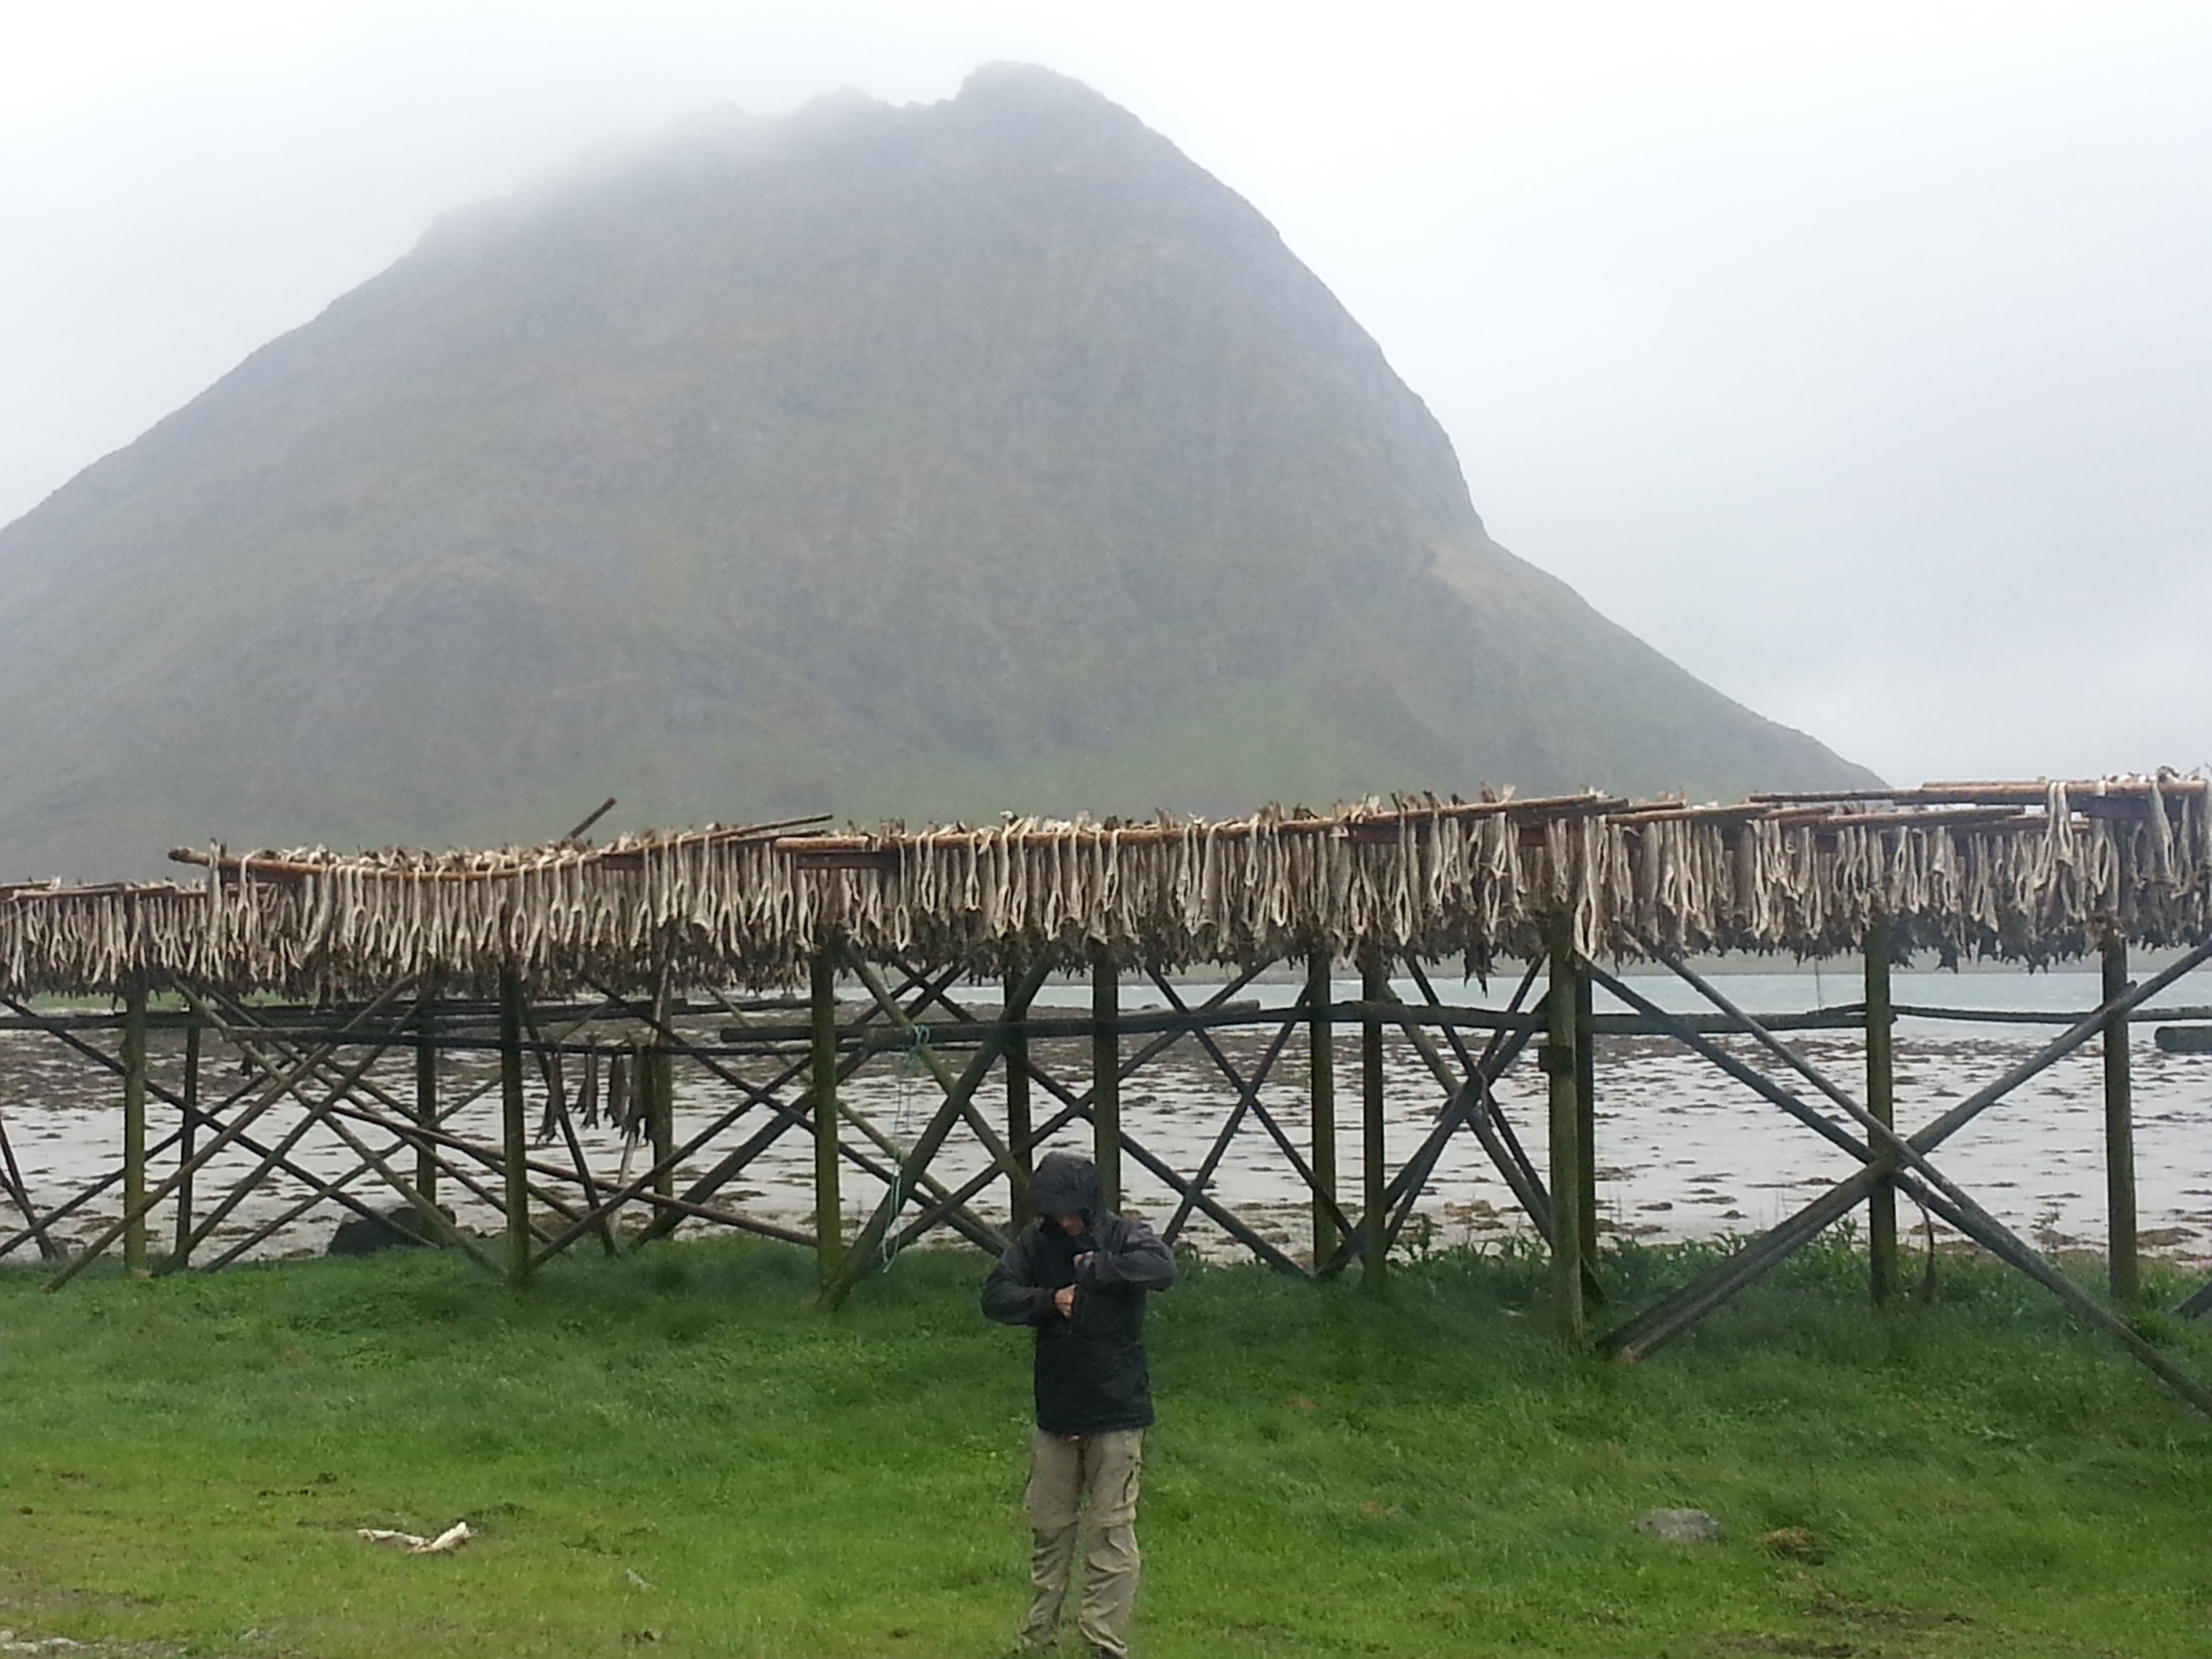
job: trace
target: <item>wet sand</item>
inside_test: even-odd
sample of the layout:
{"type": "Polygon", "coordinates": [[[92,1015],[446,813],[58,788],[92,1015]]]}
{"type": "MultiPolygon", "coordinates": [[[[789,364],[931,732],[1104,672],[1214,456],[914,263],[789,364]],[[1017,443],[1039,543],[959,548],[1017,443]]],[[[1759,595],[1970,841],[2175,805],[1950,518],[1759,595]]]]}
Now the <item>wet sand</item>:
{"type": "MultiPolygon", "coordinates": [[[[1601,1037],[1596,1061],[1601,1228],[1655,1242],[1755,1232],[1772,1224],[1853,1170],[1853,1161],[1713,1067],[1661,1038],[1601,1037]]],[[[2046,1248],[2101,1247],[2106,1225],[2101,1059],[2094,1042],[2000,1103],[1938,1152],[1936,1164],[2014,1229],[2046,1248]]],[[[2212,1055],[2165,1054],[2152,1044],[2155,1012],[2138,1018],[2132,1042],[2139,1223],[2146,1250],[2212,1264],[2212,1055]]],[[[117,1081],[46,1036],[0,1032],[0,1112],[35,1201],[49,1208],[117,1167],[122,1115],[117,1081]]],[[[2060,1027],[1951,1024],[1908,1018],[1897,1030],[1898,1121],[1910,1131],[2047,1042],[2060,1027]]],[[[1234,1091],[1188,1038],[1122,1085],[1125,1131],[1181,1173],[1196,1170],[1235,1102],[1234,1091]]],[[[1310,1241],[1310,1198],[1265,1129],[1249,1116],[1212,1180],[1218,1200],[1295,1254],[1310,1241]]],[[[1460,1243],[1527,1232],[1509,1192],[1471,1135],[1459,1135],[1439,1164],[1419,1206],[1437,1243],[1460,1243]]],[[[2081,1011],[2098,1000],[2094,973],[1898,975],[1899,1003],[2081,1011]]],[[[762,1218],[811,1228],[812,1146],[800,1129],[786,1135],[715,1200],[762,1218]]],[[[902,1145],[921,1131],[941,1096],[920,1065],[885,1054],[846,1086],[846,1098],[902,1145]]],[[[1401,1164],[1428,1132],[1443,1094],[1409,1043],[1388,1041],[1389,1163],[1401,1164]]],[[[1731,976],[1726,988],[1744,1006],[1780,1013],[1851,1000],[1856,981],[1835,974],[1731,976]]],[[[299,1202],[306,1188],[281,1174],[259,1186],[219,1223],[194,1260],[210,1261],[299,1202]]],[[[1348,1200],[1360,1190],[1357,1031],[1337,1031],[1340,1188],[1348,1200]]],[[[1308,1146],[1307,1060],[1301,1035],[1286,1044],[1260,1097],[1294,1144],[1308,1146]]],[[[1543,1081],[1525,1058],[1499,1086],[1498,1098],[1540,1170],[1545,1156],[1543,1081]]],[[[676,1128],[680,1144],[737,1103],[727,1085],[679,1061],[676,1128]]],[[[319,1253],[342,1213],[326,1203],[248,1248],[249,1258],[319,1253]]],[[[1863,1086],[1863,1040],[1856,1032],[1804,1033],[1799,1051],[1855,1093],[1863,1086]]],[[[1160,1224],[1176,1212],[1175,1194],[1131,1160],[1126,1206],[1160,1224]]],[[[301,1141],[297,1161],[329,1179],[354,1172],[359,1158],[324,1130],[301,1141]]],[[[195,1178],[200,1218],[257,1159],[228,1151],[195,1178]]],[[[1037,1061],[1077,1090],[1088,1080],[1088,1042],[1038,1042],[1037,1061]]],[[[452,1132],[495,1147],[500,1126],[495,1087],[451,1119],[452,1132]]],[[[447,1099],[492,1082],[493,1057],[472,1053],[441,1061],[447,1099]]],[[[81,1243],[121,1213],[113,1187],[57,1229],[81,1243]]],[[[595,1174],[607,1181],[624,1166],[621,1136],[605,1127],[581,1133],[595,1174]]],[[[985,1165],[982,1150],[963,1134],[953,1138],[934,1170],[949,1184],[985,1165]]],[[[686,1162],[683,1180],[704,1170],[763,1121],[758,1108],[686,1162]]],[[[1264,1028],[1218,1035],[1230,1061],[1249,1075],[1271,1036],[1264,1028]]],[[[848,1164],[842,1189],[848,1230],[877,1202],[882,1188],[848,1164]]],[[[496,1211],[447,1181],[441,1191],[466,1226],[495,1231],[496,1211]]],[[[412,1099],[412,1055],[388,1055],[369,1075],[398,1100],[412,1099]]],[[[182,1039],[157,1032],[150,1048],[155,1077],[174,1088],[182,1076],[182,1039]]],[[[244,1081],[212,1041],[202,1095],[216,1101],[244,1081]]],[[[1698,1006],[1676,981],[1638,976],[1637,988],[1673,1009],[1698,1006]]],[[[2212,975],[2197,974],[2160,1000],[2169,1006],[2212,1003],[2212,975]]],[[[1207,1253],[1237,1254],[1238,1246],[1196,1215],[1186,1236],[1207,1253]]],[[[256,1138],[273,1143],[299,1121],[297,1109],[279,1106],[258,1121],[256,1138]]],[[[393,1199],[374,1175],[353,1174],[347,1189],[380,1206],[393,1199]]],[[[178,1115],[157,1101],[149,1108],[155,1140],[176,1129],[178,1115]]],[[[173,1238],[174,1207],[165,1204],[152,1223],[157,1250],[173,1238]]],[[[1082,1006],[1084,987],[1059,987],[1039,1000],[1082,1006]]],[[[1090,1130],[1079,1123],[1052,1143],[1084,1151],[1090,1130]]],[[[1003,1193],[985,1193],[976,1208],[1002,1219],[1003,1193]]],[[[1275,985],[1242,994],[1287,1003],[1292,990],[1275,985]]],[[[1033,1110],[1042,1123],[1058,1104],[1039,1087],[1033,1110]]],[[[994,1119],[1001,1097],[995,1080],[978,1097],[994,1119]]],[[[154,1181],[174,1170],[174,1150],[153,1159],[154,1181]]],[[[738,1061],[740,1075],[764,1081],[771,1066],[738,1061]]],[[[1751,1044],[1732,1038],[1727,1046],[1757,1065],[1751,1044]]],[[[1899,1222],[1917,1231],[1918,1214],[1904,1202],[1899,1222]]],[[[558,1142],[536,1156],[565,1164],[558,1142]]],[[[532,1075],[532,1122],[543,1096],[532,1075]]],[[[21,1218],[0,1204],[11,1234],[21,1218]]],[[[9,1259],[34,1259],[26,1242],[9,1259]]]]}

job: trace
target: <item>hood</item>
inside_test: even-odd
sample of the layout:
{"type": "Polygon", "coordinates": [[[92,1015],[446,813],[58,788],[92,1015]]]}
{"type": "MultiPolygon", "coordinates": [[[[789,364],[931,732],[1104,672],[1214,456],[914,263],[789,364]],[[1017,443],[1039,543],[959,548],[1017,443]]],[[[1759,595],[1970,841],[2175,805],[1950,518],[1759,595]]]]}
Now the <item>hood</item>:
{"type": "Polygon", "coordinates": [[[1091,1160],[1068,1153],[1047,1154],[1037,1164],[1030,1182],[1028,1194],[1030,1211],[1039,1216],[1079,1214],[1088,1220],[1095,1219],[1100,1210],[1101,1188],[1097,1170],[1091,1160]]]}

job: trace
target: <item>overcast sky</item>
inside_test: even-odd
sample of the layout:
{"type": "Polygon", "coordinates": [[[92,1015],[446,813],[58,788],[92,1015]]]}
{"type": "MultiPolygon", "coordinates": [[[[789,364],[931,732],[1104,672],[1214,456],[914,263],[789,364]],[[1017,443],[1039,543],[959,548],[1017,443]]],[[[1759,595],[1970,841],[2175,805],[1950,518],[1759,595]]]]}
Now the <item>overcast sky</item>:
{"type": "Polygon", "coordinates": [[[599,142],[641,136],[716,103],[770,114],[848,85],[896,102],[948,97],[977,63],[1017,58],[1071,73],[1124,104],[1258,206],[1370,330],[1450,432],[1492,533],[1712,684],[1896,780],[2106,772],[2212,759],[2212,6],[2124,3],[1214,3],[1189,0],[760,3],[568,0],[16,0],[0,23],[0,514],[6,521],[405,251],[440,210],[513,188],[599,142]]]}

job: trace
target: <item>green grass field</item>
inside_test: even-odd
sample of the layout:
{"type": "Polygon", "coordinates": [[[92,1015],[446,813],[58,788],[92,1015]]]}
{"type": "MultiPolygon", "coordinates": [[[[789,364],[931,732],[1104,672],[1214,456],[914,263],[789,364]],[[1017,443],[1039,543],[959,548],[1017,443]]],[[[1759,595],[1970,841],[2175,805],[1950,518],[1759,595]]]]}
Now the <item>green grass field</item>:
{"type": "MultiPolygon", "coordinates": [[[[140,1284],[97,1275],[50,1297],[33,1274],[0,1275],[0,1613],[18,1643],[51,1638],[213,1656],[529,1655],[999,1656],[1021,1610],[1025,1537],[1017,1504],[1027,1426],[1027,1340],[975,1314],[975,1255],[911,1254],[834,1318],[810,1310],[811,1261],[773,1247],[704,1242],[561,1266],[522,1298],[442,1255],[267,1267],[140,1284]],[[464,1517],[482,1534],[454,1556],[412,1558],[361,1541],[362,1525],[431,1533],[464,1517]]],[[[1844,1250],[1809,1256],[1678,1346],[1636,1368],[1570,1357],[1543,1337],[1531,1307],[1540,1269],[1525,1259],[1447,1255],[1409,1265],[1383,1301],[1240,1269],[1204,1270],[1156,1304],[1152,1342],[1162,1420],[1149,1445],[1138,1651],[1147,1659],[1258,1655],[2198,1656],[2212,1648],[2212,1425],[1992,1265],[1946,1261],[1936,1301],[1870,1310],[1844,1250]],[[1674,1504],[1709,1509],[1728,1529],[1718,1546],[1665,1546],[1631,1530],[1640,1511],[1674,1504]]],[[[1630,1300],[1692,1269],[1695,1253],[1635,1252],[1609,1266],[1630,1300]]],[[[2184,1360],[2212,1371],[2212,1333],[2159,1324],[2184,1360]]]]}

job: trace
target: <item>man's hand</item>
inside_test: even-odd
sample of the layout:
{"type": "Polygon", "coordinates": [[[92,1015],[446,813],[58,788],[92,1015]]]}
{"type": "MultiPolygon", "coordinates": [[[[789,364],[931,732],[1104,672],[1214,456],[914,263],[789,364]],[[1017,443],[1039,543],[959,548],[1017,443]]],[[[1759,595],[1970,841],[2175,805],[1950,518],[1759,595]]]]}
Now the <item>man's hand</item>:
{"type": "Polygon", "coordinates": [[[1056,1311],[1063,1317],[1071,1317],[1076,1293],[1073,1285],[1060,1287],[1054,1293],[1054,1304],[1056,1311]]]}

